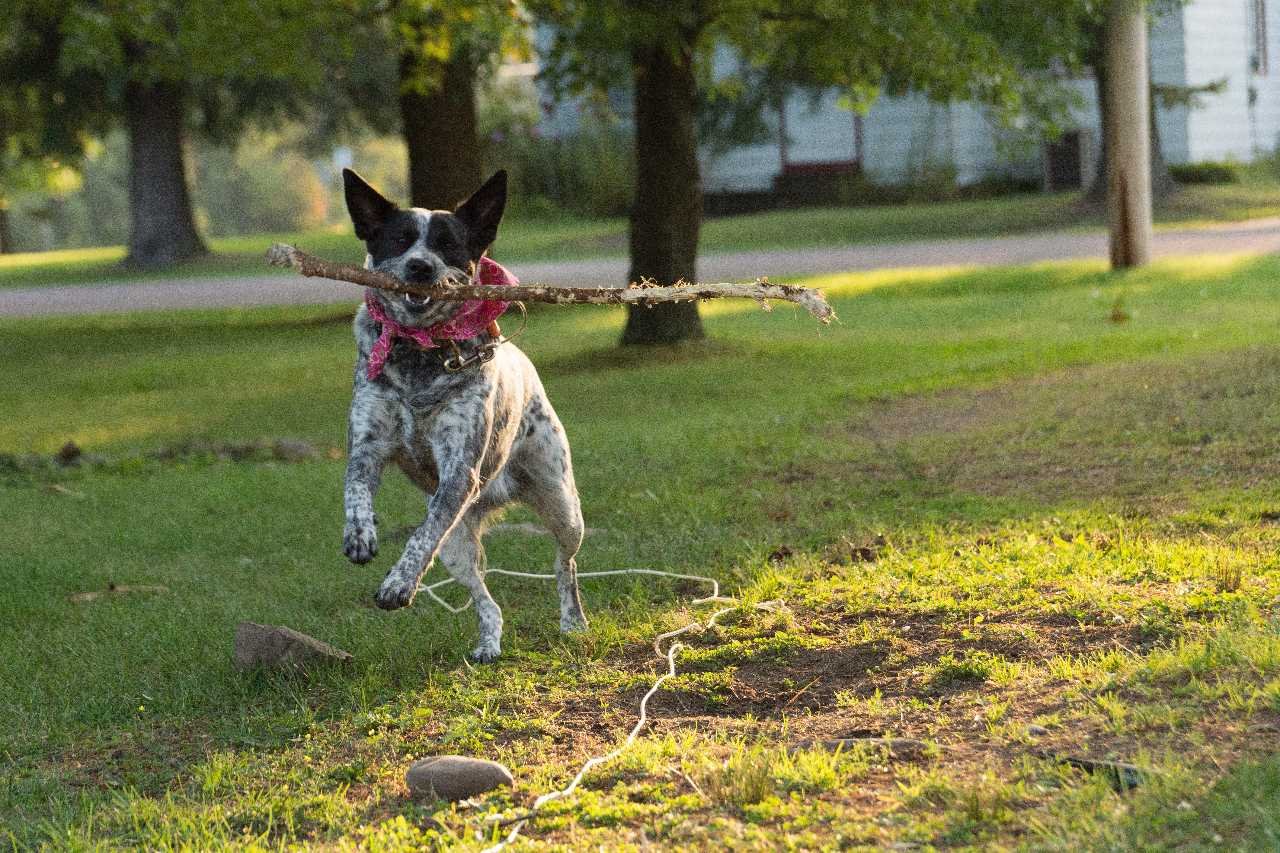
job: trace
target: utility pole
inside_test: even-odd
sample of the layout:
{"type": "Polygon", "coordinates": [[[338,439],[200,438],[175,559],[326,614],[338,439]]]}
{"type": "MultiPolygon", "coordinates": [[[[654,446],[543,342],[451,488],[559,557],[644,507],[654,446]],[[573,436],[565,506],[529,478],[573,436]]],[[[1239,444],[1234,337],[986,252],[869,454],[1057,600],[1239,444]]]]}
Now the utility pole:
{"type": "Polygon", "coordinates": [[[1106,67],[1105,94],[1111,119],[1107,132],[1107,203],[1110,232],[1110,259],[1113,270],[1146,265],[1151,257],[1152,227],[1152,202],[1149,112],[1150,83],[1148,60],[1147,24],[1144,0],[1111,0],[1105,22],[1104,45],[1106,67]]]}

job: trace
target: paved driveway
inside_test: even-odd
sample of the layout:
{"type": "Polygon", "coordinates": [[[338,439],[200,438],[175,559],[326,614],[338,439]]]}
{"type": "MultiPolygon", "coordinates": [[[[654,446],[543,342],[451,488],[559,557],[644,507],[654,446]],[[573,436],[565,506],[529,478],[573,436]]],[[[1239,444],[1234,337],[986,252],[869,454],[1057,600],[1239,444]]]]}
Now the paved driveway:
{"type": "MultiPolygon", "coordinates": [[[[699,260],[699,278],[703,281],[749,280],[764,274],[778,280],[783,276],[906,267],[1016,265],[1042,261],[1106,257],[1106,233],[1069,231],[999,237],[799,249],[777,249],[706,255],[699,260]]],[[[357,300],[358,294],[352,285],[290,275],[265,275],[261,277],[192,279],[0,290],[0,316],[127,312],[144,310],[297,304],[322,304],[357,300]]],[[[1280,217],[1236,224],[1161,231],[1156,234],[1155,253],[1159,257],[1228,252],[1266,253],[1280,251],[1280,217]]],[[[569,286],[622,283],[628,270],[625,258],[606,258],[563,262],[519,264],[514,270],[525,282],[569,286]]]]}

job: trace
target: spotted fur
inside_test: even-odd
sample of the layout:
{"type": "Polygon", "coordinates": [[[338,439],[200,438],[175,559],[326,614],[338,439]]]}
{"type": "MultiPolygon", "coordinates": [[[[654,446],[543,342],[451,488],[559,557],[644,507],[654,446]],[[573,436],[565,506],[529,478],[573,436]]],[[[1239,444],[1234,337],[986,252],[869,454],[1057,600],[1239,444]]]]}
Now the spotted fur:
{"type": "MultiPolygon", "coordinates": [[[[486,516],[511,502],[523,502],[537,512],[557,543],[556,570],[561,631],[581,630],[586,624],[577,584],[575,560],[584,531],[567,438],[530,360],[511,343],[498,347],[493,360],[453,374],[443,370],[448,349],[424,350],[398,338],[381,375],[370,381],[365,366],[380,329],[362,305],[353,321],[357,350],[349,428],[343,549],[349,560],[363,565],[379,553],[374,500],[386,462],[395,463],[427,496],[426,516],[381,584],[375,598],[379,608],[394,610],[411,604],[423,574],[436,558],[473,597],[479,622],[479,641],[471,657],[489,663],[501,653],[502,613],[485,586],[482,535],[486,516]]],[[[505,173],[500,172],[453,212],[397,209],[351,171],[345,171],[347,202],[357,233],[369,250],[366,266],[429,284],[481,257],[493,240],[506,202],[505,173]]],[[[379,291],[376,295],[391,316],[406,325],[424,327],[449,319],[459,303],[416,301],[379,291]]],[[[459,344],[466,355],[488,339],[485,334],[459,344]]]]}

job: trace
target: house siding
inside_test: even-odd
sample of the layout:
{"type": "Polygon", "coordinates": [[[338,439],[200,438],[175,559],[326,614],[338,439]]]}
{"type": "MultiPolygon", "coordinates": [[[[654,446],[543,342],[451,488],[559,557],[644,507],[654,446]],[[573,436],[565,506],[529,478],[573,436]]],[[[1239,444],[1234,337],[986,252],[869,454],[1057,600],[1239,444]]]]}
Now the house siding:
{"type": "Polygon", "coordinates": [[[1225,78],[1227,88],[1220,94],[1203,96],[1201,106],[1189,112],[1188,121],[1188,158],[1192,161],[1251,160],[1254,153],[1253,129],[1250,122],[1249,95],[1249,0],[1198,0],[1183,8],[1183,27],[1187,34],[1185,54],[1186,84],[1194,87],[1225,78]]]}
{"type": "Polygon", "coordinates": [[[871,181],[884,183],[899,183],[918,179],[954,164],[953,145],[954,133],[950,105],[931,102],[922,94],[915,93],[902,97],[885,97],[877,100],[868,112],[864,122],[864,171],[871,181]]]}
{"type": "Polygon", "coordinates": [[[1268,66],[1250,75],[1250,82],[1257,93],[1254,116],[1255,122],[1254,130],[1257,153],[1263,154],[1275,151],[1280,144],[1280,0],[1267,0],[1266,5],[1266,21],[1268,66]]]}
{"type": "Polygon", "coordinates": [[[774,178],[781,172],[780,148],[776,142],[734,147],[728,151],[713,155],[705,150],[702,155],[702,175],[704,192],[717,193],[751,193],[772,191],[774,178]]]}
{"type": "MultiPolygon", "coordinates": [[[[786,98],[781,117],[775,109],[763,116],[772,138],[722,152],[702,151],[704,188],[709,193],[770,192],[786,164],[853,162],[858,156],[867,179],[880,183],[912,182],[953,172],[958,184],[967,185],[992,177],[1036,178],[1045,166],[1035,141],[998,127],[983,106],[973,103],[937,103],[918,93],[877,99],[862,120],[862,151],[856,149],[853,113],[840,105],[840,92],[830,89],[817,96],[800,91],[786,98]]],[[[1265,0],[1269,67],[1253,73],[1250,63],[1253,50],[1251,11],[1256,0],[1195,0],[1161,15],[1153,23],[1150,38],[1151,72],[1154,83],[1197,86],[1225,78],[1227,88],[1220,94],[1202,96],[1200,107],[1157,108],[1157,127],[1164,158],[1172,164],[1209,160],[1249,160],[1276,149],[1280,139],[1280,0],[1265,0]]],[[[1082,176],[1086,185],[1093,179],[1102,140],[1095,80],[1089,77],[1065,81],[1078,100],[1067,126],[1080,132],[1083,149],[1082,176]]],[[[546,124],[552,135],[570,132],[577,122],[577,105],[550,106],[546,124]]],[[[733,74],[740,59],[723,47],[715,53],[715,74],[733,74]]],[[[618,114],[629,117],[629,99],[614,92],[618,114]]]]}
{"type": "Polygon", "coordinates": [[[797,93],[787,98],[785,103],[787,136],[786,161],[792,164],[817,163],[855,163],[857,156],[854,127],[854,112],[841,104],[841,93],[835,90],[828,90],[817,94],[797,93]]]}
{"type": "MultiPolygon", "coordinates": [[[[1154,22],[1150,34],[1150,71],[1153,84],[1187,86],[1185,23],[1179,9],[1159,16],[1154,22]]],[[[1189,144],[1189,111],[1185,105],[1166,109],[1157,104],[1156,123],[1163,155],[1168,163],[1186,163],[1192,159],[1189,144]]]]}

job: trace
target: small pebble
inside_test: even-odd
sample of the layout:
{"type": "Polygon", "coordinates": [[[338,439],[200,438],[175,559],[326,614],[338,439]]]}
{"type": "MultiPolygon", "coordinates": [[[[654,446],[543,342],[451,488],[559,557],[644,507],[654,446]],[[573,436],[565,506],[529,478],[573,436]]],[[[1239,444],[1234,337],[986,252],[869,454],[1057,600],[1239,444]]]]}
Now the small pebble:
{"type": "Polygon", "coordinates": [[[494,761],[454,755],[447,755],[420,760],[411,765],[406,774],[406,783],[411,793],[415,796],[454,801],[466,799],[502,786],[510,786],[514,784],[513,776],[505,766],[494,761]]]}
{"type": "Polygon", "coordinates": [[[1040,725],[1033,724],[1028,726],[1026,730],[1028,735],[1035,737],[1041,737],[1049,734],[1049,730],[1045,727],[1040,725]]]}

